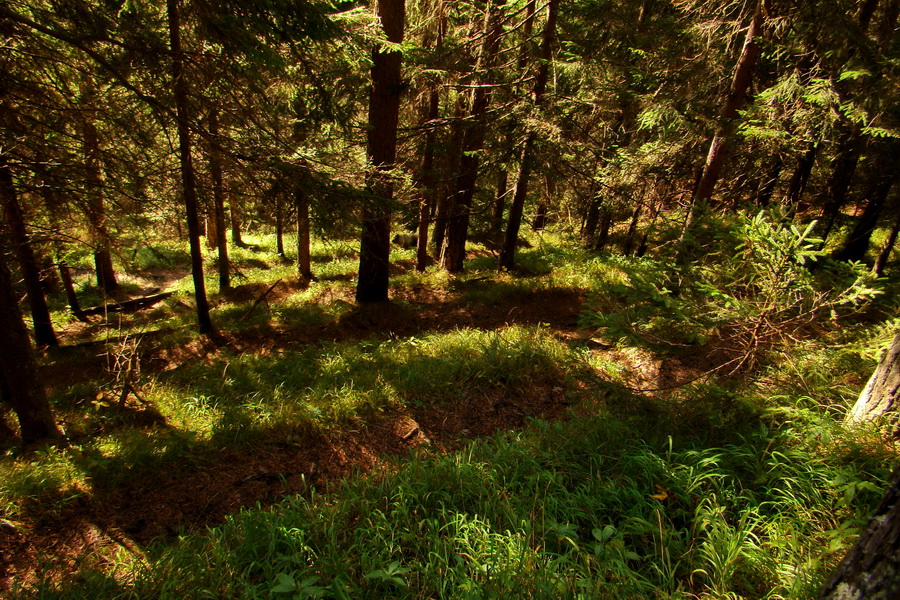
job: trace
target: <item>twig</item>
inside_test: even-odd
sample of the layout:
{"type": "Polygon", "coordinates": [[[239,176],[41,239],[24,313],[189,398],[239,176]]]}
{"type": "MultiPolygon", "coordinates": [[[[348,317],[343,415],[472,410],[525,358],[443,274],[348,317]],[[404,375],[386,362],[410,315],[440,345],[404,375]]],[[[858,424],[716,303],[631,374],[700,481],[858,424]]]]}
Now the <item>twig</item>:
{"type": "Polygon", "coordinates": [[[245,320],[256,308],[274,289],[282,280],[281,278],[274,283],[260,296],[256,300],[251,307],[237,322],[241,322],[245,320]]]}

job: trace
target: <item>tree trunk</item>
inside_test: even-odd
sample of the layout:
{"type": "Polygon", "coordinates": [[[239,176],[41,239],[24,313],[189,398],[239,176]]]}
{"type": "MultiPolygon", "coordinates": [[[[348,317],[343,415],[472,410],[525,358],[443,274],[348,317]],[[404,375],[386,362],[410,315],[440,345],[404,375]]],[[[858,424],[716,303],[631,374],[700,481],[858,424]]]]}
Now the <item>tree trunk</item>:
{"type": "Polygon", "coordinates": [[[58,266],[60,276],[66,296],[72,315],[79,320],[85,322],[87,321],[83,314],[74,286],[69,267],[65,261],[59,261],[58,266]]]}
{"type": "MultiPolygon", "coordinates": [[[[420,186],[421,192],[418,216],[416,255],[416,270],[423,273],[426,269],[428,260],[428,230],[438,193],[438,183],[435,168],[435,158],[437,142],[437,121],[440,115],[440,86],[433,83],[429,93],[427,111],[424,125],[427,129],[420,176],[420,186]]],[[[444,38],[446,31],[446,18],[444,8],[444,0],[439,0],[438,4],[437,29],[432,49],[438,53],[442,50],[444,38]]],[[[432,44],[426,39],[423,45],[427,47],[432,44]]]]}
{"type": "Polygon", "coordinates": [[[32,316],[36,341],[39,346],[58,346],[58,341],[53,328],[49,310],[44,294],[39,270],[13,180],[12,173],[5,156],[0,155],[0,193],[2,200],[5,224],[8,231],[18,259],[24,280],[30,309],[32,316]]]}
{"type": "Polygon", "coordinates": [[[846,124],[847,129],[843,134],[838,144],[837,153],[831,164],[831,171],[827,185],[827,195],[824,201],[823,219],[826,223],[821,236],[823,247],[835,224],[847,199],[848,194],[856,169],[862,149],[863,141],[858,127],[854,124],[846,124]]]}
{"type": "Polygon", "coordinates": [[[49,441],[61,439],[62,435],[56,425],[39,376],[26,329],[19,311],[11,277],[6,261],[5,249],[0,248],[0,329],[3,333],[3,342],[0,346],[0,396],[11,406],[17,417],[23,442],[26,447],[49,441]]]}
{"type": "Polygon", "coordinates": [[[100,165],[100,157],[99,136],[95,125],[86,117],[82,125],[86,179],[87,204],[85,209],[91,229],[91,235],[94,248],[94,258],[96,275],[99,288],[107,294],[115,294],[119,289],[112,261],[110,249],[112,245],[111,238],[106,223],[106,214],[103,197],[103,177],[100,165]]]}
{"type": "Polygon", "coordinates": [[[900,214],[898,214],[892,226],[887,239],[881,250],[874,266],[873,271],[879,277],[883,275],[886,266],[892,252],[898,236],[900,233],[900,214]]]}
{"type": "Polygon", "coordinates": [[[849,424],[878,420],[883,422],[894,437],[900,435],[900,332],[893,340],[888,350],[882,357],[872,376],[852,409],[845,418],[845,422],[849,424]]]}
{"type": "Polygon", "coordinates": [[[708,202],[712,197],[713,191],[722,169],[728,138],[733,130],[735,120],[746,98],[752,79],[752,75],[761,50],[758,39],[762,32],[765,15],[768,11],[767,0],[758,0],[751,23],[746,35],[741,55],[736,66],[728,95],[720,117],[719,128],[711,143],[704,169],[696,194],[696,199],[702,202],[708,202]]]}
{"type": "MultiPolygon", "coordinates": [[[[400,51],[378,47],[373,50],[371,75],[372,83],[369,105],[367,141],[367,155],[372,171],[368,176],[367,191],[377,199],[364,209],[360,250],[359,270],[356,297],[357,302],[383,302],[388,300],[390,238],[390,210],[388,205],[393,195],[393,183],[390,173],[395,163],[400,101],[403,85],[401,70],[402,56],[400,51]]],[[[405,15],[405,0],[379,0],[377,9],[387,40],[393,44],[400,44],[403,39],[405,15]]]]}
{"type": "Polygon", "coordinates": [[[480,165],[479,156],[484,144],[486,126],[484,118],[490,103],[490,91],[493,80],[492,73],[499,51],[503,30],[503,10],[506,0],[491,0],[486,10],[484,30],[485,34],[476,71],[485,74],[471,94],[471,108],[468,121],[465,125],[461,163],[455,191],[451,198],[446,238],[441,254],[441,265],[450,272],[458,272],[463,270],[471,206],[480,165]]]}
{"type": "Polygon", "coordinates": [[[280,191],[276,191],[274,195],[276,223],[276,254],[281,258],[285,257],[283,238],[283,212],[282,199],[280,191]]]}
{"type": "Polygon", "coordinates": [[[219,292],[231,288],[230,277],[230,263],[228,251],[226,232],[226,225],[221,151],[218,146],[219,127],[218,116],[218,110],[214,109],[211,113],[209,120],[210,134],[213,139],[209,149],[210,154],[209,159],[210,173],[212,181],[213,203],[215,226],[215,240],[218,253],[217,265],[219,280],[219,292]]]}
{"type": "Polygon", "coordinates": [[[871,238],[882,212],[889,193],[897,178],[900,167],[896,152],[899,148],[894,144],[885,144],[876,159],[871,179],[865,194],[866,205],[856,225],[845,241],[843,247],[835,256],[836,260],[853,261],[863,261],[870,245],[871,238]]]}
{"type": "Polygon", "coordinates": [[[883,498],[862,534],[828,581],[819,596],[819,600],[893,600],[900,597],[900,466],[894,470],[883,498]]]}
{"type": "Polygon", "coordinates": [[[240,248],[248,248],[247,244],[243,241],[241,231],[242,223],[240,214],[233,198],[229,203],[231,240],[233,245],[240,248]]]}
{"type": "Polygon", "coordinates": [[[587,249],[594,249],[597,239],[597,230],[600,218],[600,208],[602,201],[601,195],[597,194],[590,202],[587,213],[585,217],[581,233],[581,246],[587,249]]]}
{"type": "MultiPolygon", "coordinates": [[[[514,268],[516,247],[524,209],[524,204],[527,197],[529,180],[532,167],[534,148],[537,138],[534,130],[528,134],[522,154],[518,179],[514,196],[509,212],[507,228],[499,260],[500,269],[510,270],[514,268]]],[[[549,69],[552,56],[552,47],[555,34],[559,0],[549,0],[547,19],[543,33],[540,54],[540,64],[532,93],[532,100],[535,105],[540,107],[545,92],[549,76],[549,69]]]]}
{"type": "Polygon", "coordinates": [[[800,202],[804,192],[815,162],[818,151],[818,145],[814,143],[810,143],[808,149],[798,160],[786,193],[784,200],[784,204],[796,212],[800,206],[800,202]]]}
{"type": "Polygon", "coordinates": [[[313,274],[311,270],[310,231],[310,224],[309,201],[301,179],[296,182],[294,190],[295,207],[296,211],[297,241],[297,263],[298,273],[300,277],[308,281],[313,280],[313,274]]]}
{"type": "Polygon", "coordinates": [[[495,233],[502,233],[503,221],[503,217],[505,210],[506,198],[508,191],[508,172],[502,164],[498,173],[496,193],[492,209],[491,231],[495,233]]]}
{"type": "Polygon", "coordinates": [[[167,11],[171,53],[171,68],[175,100],[183,194],[185,207],[191,258],[191,265],[199,330],[203,335],[213,331],[205,287],[200,231],[197,209],[197,195],[189,126],[188,99],[188,92],[183,70],[183,55],[181,46],[179,0],[167,0],[167,11]]]}

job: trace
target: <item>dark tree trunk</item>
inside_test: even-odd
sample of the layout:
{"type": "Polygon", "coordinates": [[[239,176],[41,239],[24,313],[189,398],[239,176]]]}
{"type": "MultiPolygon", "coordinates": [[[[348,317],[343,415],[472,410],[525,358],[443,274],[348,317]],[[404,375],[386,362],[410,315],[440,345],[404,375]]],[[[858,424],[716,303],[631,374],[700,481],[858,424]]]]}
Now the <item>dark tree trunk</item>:
{"type": "Polygon", "coordinates": [[[691,201],[690,207],[682,231],[679,243],[678,260],[683,260],[688,252],[686,244],[702,209],[711,201],[714,189],[724,165],[728,140],[733,131],[739,110],[744,103],[752,81],[752,74],[761,51],[757,38],[762,34],[765,16],[768,11],[770,0],[758,0],[751,23],[746,35],[741,55],[736,66],[728,94],[719,119],[718,129],[710,145],[705,163],[691,201]]]}
{"type": "Polygon", "coordinates": [[[785,205],[790,207],[794,212],[800,207],[800,203],[815,162],[818,151],[818,144],[810,143],[806,152],[798,159],[796,167],[792,175],[784,201],[785,205]]]}
{"type": "MultiPolygon", "coordinates": [[[[403,88],[401,72],[402,55],[400,51],[390,51],[379,47],[373,50],[371,75],[372,83],[369,105],[367,143],[367,156],[373,170],[368,177],[367,190],[377,199],[366,207],[363,215],[359,270],[356,297],[357,302],[383,302],[388,300],[390,237],[390,210],[388,205],[393,195],[393,183],[389,171],[393,168],[396,156],[397,132],[399,117],[400,98],[403,88]]],[[[378,12],[387,41],[399,45],[403,39],[405,15],[405,0],[378,0],[378,12]]]]}
{"type": "Polygon", "coordinates": [[[634,242],[638,224],[639,222],[643,207],[643,202],[638,202],[631,219],[623,248],[623,256],[630,256],[634,248],[634,242]]]}
{"type": "Polygon", "coordinates": [[[221,151],[218,146],[219,126],[217,110],[212,110],[209,120],[210,134],[213,139],[209,149],[210,153],[209,160],[213,197],[213,207],[215,226],[215,242],[218,253],[217,267],[218,271],[220,292],[231,288],[230,277],[230,267],[226,231],[226,222],[224,200],[224,192],[221,151]]]}
{"type": "Polygon", "coordinates": [[[711,199],[723,165],[728,138],[732,131],[739,111],[745,100],[752,80],[752,75],[761,50],[758,39],[761,34],[767,8],[765,0],[758,0],[750,26],[747,32],[741,55],[736,66],[728,95],[720,117],[719,129],[711,143],[704,168],[696,194],[696,199],[702,202],[707,202],[711,199]]]}
{"type": "Polygon", "coordinates": [[[200,240],[200,228],[197,209],[197,195],[189,126],[188,92],[183,70],[183,54],[181,46],[179,0],[167,0],[167,11],[171,54],[171,68],[176,108],[176,113],[182,181],[182,189],[185,207],[191,258],[192,276],[194,286],[199,332],[204,334],[213,332],[204,280],[202,250],[200,240]]]}
{"type": "MultiPolygon", "coordinates": [[[[537,139],[536,135],[533,131],[528,134],[522,153],[519,175],[513,200],[510,207],[507,228],[499,260],[500,269],[510,270],[514,268],[515,254],[524,207],[528,192],[529,179],[532,168],[534,149],[537,139]]],[[[559,0],[549,0],[547,20],[544,28],[540,53],[540,62],[532,94],[533,103],[537,106],[541,104],[545,93],[549,75],[549,68],[552,56],[552,48],[555,35],[559,0]]]]}
{"type": "Polygon", "coordinates": [[[882,357],[876,369],[851,411],[847,415],[844,421],[850,424],[867,421],[882,421],[894,437],[900,436],[900,334],[896,334],[888,350],[882,357]]]}
{"type": "MultiPolygon", "coordinates": [[[[421,194],[418,215],[417,235],[416,270],[420,272],[425,272],[428,262],[428,230],[438,193],[438,185],[435,167],[435,157],[437,142],[437,121],[440,115],[440,86],[433,84],[429,93],[425,126],[427,130],[424,148],[420,179],[421,194]]],[[[444,11],[444,0],[440,0],[438,4],[437,30],[433,45],[436,52],[441,51],[446,30],[446,19],[444,11]]],[[[430,40],[425,43],[426,48],[429,44],[430,40]]]]}
{"type": "Polygon", "coordinates": [[[600,229],[597,238],[596,247],[595,249],[599,251],[604,250],[610,239],[610,232],[614,216],[614,212],[611,207],[607,207],[601,210],[601,216],[600,229]]]}
{"type": "Polygon", "coordinates": [[[310,222],[309,201],[302,179],[296,183],[294,190],[295,207],[297,215],[296,217],[297,235],[297,267],[299,276],[308,281],[313,279],[311,268],[310,235],[310,222]]]}
{"type": "Polygon", "coordinates": [[[442,266],[450,272],[458,272],[463,270],[471,207],[480,165],[479,156],[484,144],[486,126],[484,118],[490,103],[490,92],[492,81],[492,69],[496,63],[503,31],[503,10],[506,0],[491,0],[487,8],[484,28],[485,36],[476,70],[485,74],[471,95],[471,108],[468,121],[465,125],[460,171],[456,181],[456,189],[451,198],[448,219],[447,233],[441,255],[442,266]]]}
{"type": "Polygon", "coordinates": [[[898,236],[900,233],[900,214],[898,214],[892,226],[887,239],[881,250],[874,266],[873,271],[879,277],[883,275],[886,266],[892,252],[898,236]]]}
{"type": "Polygon", "coordinates": [[[66,296],[72,315],[81,321],[87,321],[83,314],[74,286],[69,267],[65,261],[60,261],[58,265],[60,276],[66,296]]]}
{"type": "Polygon", "coordinates": [[[835,256],[836,260],[853,261],[862,261],[869,248],[872,234],[882,213],[888,195],[897,178],[900,167],[900,163],[897,159],[897,152],[900,148],[895,144],[885,144],[876,159],[871,179],[865,194],[866,205],[856,225],[845,241],[843,247],[835,256]]]}
{"type": "Polygon", "coordinates": [[[824,202],[825,208],[823,214],[825,225],[824,230],[821,235],[823,246],[831,232],[846,202],[851,183],[857,167],[863,144],[862,138],[858,128],[853,124],[846,124],[847,128],[843,134],[838,144],[837,153],[831,164],[831,171],[827,185],[827,195],[824,202]]]}
{"type": "Polygon", "coordinates": [[[764,207],[768,207],[771,201],[772,196],[779,179],[784,165],[783,161],[780,157],[776,156],[773,160],[764,178],[760,183],[756,199],[757,206],[764,207]]]}
{"type": "Polygon", "coordinates": [[[827,582],[819,596],[820,600],[894,600],[900,597],[900,466],[894,470],[883,498],[864,531],[827,582]]]}
{"type": "Polygon", "coordinates": [[[491,231],[495,233],[501,233],[503,225],[503,217],[505,210],[506,198],[508,191],[508,171],[501,164],[501,168],[498,173],[496,194],[492,209],[491,231]]]}
{"type": "Polygon", "coordinates": [[[280,190],[274,194],[276,224],[276,254],[283,259],[285,256],[283,237],[283,205],[280,190]]]}
{"type": "Polygon", "coordinates": [[[597,241],[597,230],[600,219],[600,210],[602,199],[599,194],[591,200],[584,222],[581,234],[581,242],[583,247],[587,249],[591,249],[595,248],[597,241]]]}
{"type": "Polygon", "coordinates": [[[86,211],[91,230],[94,253],[95,271],[99,288],[108,294],[115,294],[119,289],[112,261],[111,252],[112,241],[106,223],[106,213],[103,197],[103,178],[100,162],[100,152],[98,132],[94,124],[86,118],[82,125],[85,161],[87,202],[86,211]]]}
{"type": "Polygon", "coordinates": [[[233,245],[240,248],[248,248],[247,244],[243,241],[241,229],[242,225],[241,216],[233,198],[229,203],[231,240],[233,245]]]}
{"type": "Polygon", "coordinates": [[[540,202],[536,208],[535,217],[532,223],[532,230],[536,232],[545,230],[546,225],[548,208],[546,203],[540,202]]]}
{"type": "Polygon", "coordinates": [[[58,440],[63,437],[56,425],[44,390],[40,382],[36,364],[26,329],[19,311],[11,277],[6,262],[5,249],[0,248],[0,329],[3,333],[3,341],[0,345],[0,393],[2,400],[11,406],[17,417],[23,442],[26,447],[49,441],[58,440]]]}
{"type": "Polygon", "coordinates": [[[37,261],[31,243],[12,177],[12,173],[5,156],[0,155],[0,192],[2,196],[5,224],[21,268],[33,321],[36,342],[40,346],[57,346],[58,341],[53,328],[49,310],[45,298],[37,261]]]}
{"type": "MultiPolygon", "coordinates": [[[[445,155],[446,173],[459,173],[464,130],[464,120],[466,112],[465,94],[459,94],[457,100],[454,116],[454,126],[448,149],[445,155]]],[[[441,188],[437,197],[432,235],[432,242],[436,254],[440,256],[446,234],[449,211],[456,181],[454,180],[441,188]]]]}

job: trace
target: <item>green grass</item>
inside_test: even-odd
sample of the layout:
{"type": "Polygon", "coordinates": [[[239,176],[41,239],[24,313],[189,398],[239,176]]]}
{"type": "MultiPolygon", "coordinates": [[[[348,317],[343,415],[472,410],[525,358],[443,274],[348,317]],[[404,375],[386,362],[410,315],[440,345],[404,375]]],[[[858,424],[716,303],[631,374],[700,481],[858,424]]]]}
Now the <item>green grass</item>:
{"type": "Polygon", "coordinates": [[[888,471],[882,457],[862,454],[853,437],[832,426],[829,443],[807,439],[799,422],[771,413],[727,445],[712,447],[672,443],[673,430],[648,431],[645,423],[602,413],[588,419],[552,424],[538,422],[528,430],[470,444],[455,454],[439,456],[418,453],[377,474],[349,480],[338,492],[288,500],[267,510],[249,510],[230,518],[223,526],[152,547],[146,557],[122,556],[113,574],[86,573],[80,583],[34,594],[46,598],[306,597],[329,598],[676,598],[705,593],[710,597],[810,598],[878,499],[888,471]]]}
{"type": "MultiPolygon", "coordinates": [[[[141,392],[166,427],[116,406],[118,383],[110,372],[52,394],[53,405],[73,444],[26,457],[10,447],[0,461],[0,523],[27,533],[37,523],[52,523],[103,493],[182,468],[204,469],[221,455],[252,454],[283,444],[301,445],[313,435],[339,441],[342,433],[379,422],[383,415],[442,409],[483,398],[506,399],[562,388],[577,417],[559,422],[531,421],[527,428],[469,442],[447,455],[425,446],[370,473],[353,475],[340,485],[234,514],[220,527],[160,540],[142,551],[110,550],[104,569],[88,566],[60,581],[50,568],[37,582],[14,590],[22,598],[660,598],[810,598],[849,546],[878,500],[894,457],[873,430],[846,432],[839,422],[875,364],[878,346],[894,335],[896,308],[888,293],[863,316],[793,346],[744,379],[702,382],[647,397],[631,392],[622,381],[630,366],[616,362],[630,352],[654,359],[677,355],[619,341],[618,355],[596,351],[587,340],[561,341],[549,328],[509,326],[491,332],[466,328],[411,337],[279,345],[269,354],[220,350],[209,358],[185,360],[178,368],[141,377],[141,392]]],[[[411,269],[414,251],[393,249],[392,261],[404,265],[390,283],[398,296],[421,287],[443,292],[455,301],[475,306],[514,302],[539,291],[570,290],[599,298],[594,308],[625,314],[636,283],[665,287],[673,275],[665,262],[651,258],[599,257],[578,249],[563,235],[547,232],[516,255],[520,271],[497,274],[495,257],[486,254],[469,262],[461,275],[411,269]]],[[[235,302],[216,293],[216,276],[208,267],[214,321],[223,331],[264,335],[293,327],[341,326],[355,317],[350,301],[357,264],[356,242],[314,242],[312,267],[319,280],[245,316],[253,300],[235,302]]],[[[91,370],[97,352],[115,353],[141,333],[165,329],[141,342],[175,350],[195,343],[190,276],[177,281],[178,296],[149,312],[110,319],[110,324],[84,333],[82,340],[109,340],[109,346],[52,351],[43,360],[91,370]]],[[[247,235],[252,248],[232,250],[232,260],[242,274],[233,283],[263,290],[278,279],[296,283],[295,267],[275,257],[273,235],[247,235]]],[[[185,255],[180,245],[160,243],[133,252],[133,271],[178,267],[185,255]]],[[[694,340],[687,353],[704,350],[698,327],[684,319],[677,334],[694,340]]],[[[651,330],[673,334],[673,320],[655,313],[651,330]]],[[[416,307],[399,299],[394,306],[401,317],[416,307]]],[[[650,294],[652,308],[671,300],[650,294]]],[[[66,322],[61,302],[53,318],[66,322]]]]}

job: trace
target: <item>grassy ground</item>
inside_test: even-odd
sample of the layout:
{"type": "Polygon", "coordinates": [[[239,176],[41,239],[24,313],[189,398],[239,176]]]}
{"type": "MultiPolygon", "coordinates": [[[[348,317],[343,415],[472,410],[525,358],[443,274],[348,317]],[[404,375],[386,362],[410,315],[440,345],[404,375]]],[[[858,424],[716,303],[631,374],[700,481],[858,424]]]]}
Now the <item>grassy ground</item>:
{"type": "MultiPolygon", "coordinates": [[[[55,409],[72,442],[69,448],[25,457],[10,448],[0,462],[0,548],[6,590],[15,596],[51,598],[672,598],[811,598],[878,502],[895,453],[874,431],[845,431],[839,420],[874,366],[874,346],[891,331],[895,308],[883,305],[775,355],[751,373],[724,378],[705,329],[683,348],[643,345],[578,326],[586,297],[596,309],[622,314],[630,297],[621,290],[638,273],[648,280],[660,266],[648,260],[586,256],[549,236],[522,253],[520,274],[496,274],[490,253],[477,246],[465,276],[412,272],[412,251],[394,251],[393,303],[388,309],[359,309],[352,302],[356,258],[352,243],[317,243],[313,253],[318,281],[304,287],[272,251],[270,238],[250,239],[258,248],[236,251],[237,290],[212,296],[219,338],[207,341],[192,334],[190,294],[177,248],[138,255],[130,285],[135,292],[172,280],[180,293],[156,309],[75,326],[58,310],[66,346],[41,361],[55,409]],[[126,364],[131,364],[137,394],[120,401],[126,364]],[[255,301],[278,279],[283,281],[251,311],[255,301]]],[[[655,315],[654,334],[666,330],[655,315]]]]}

